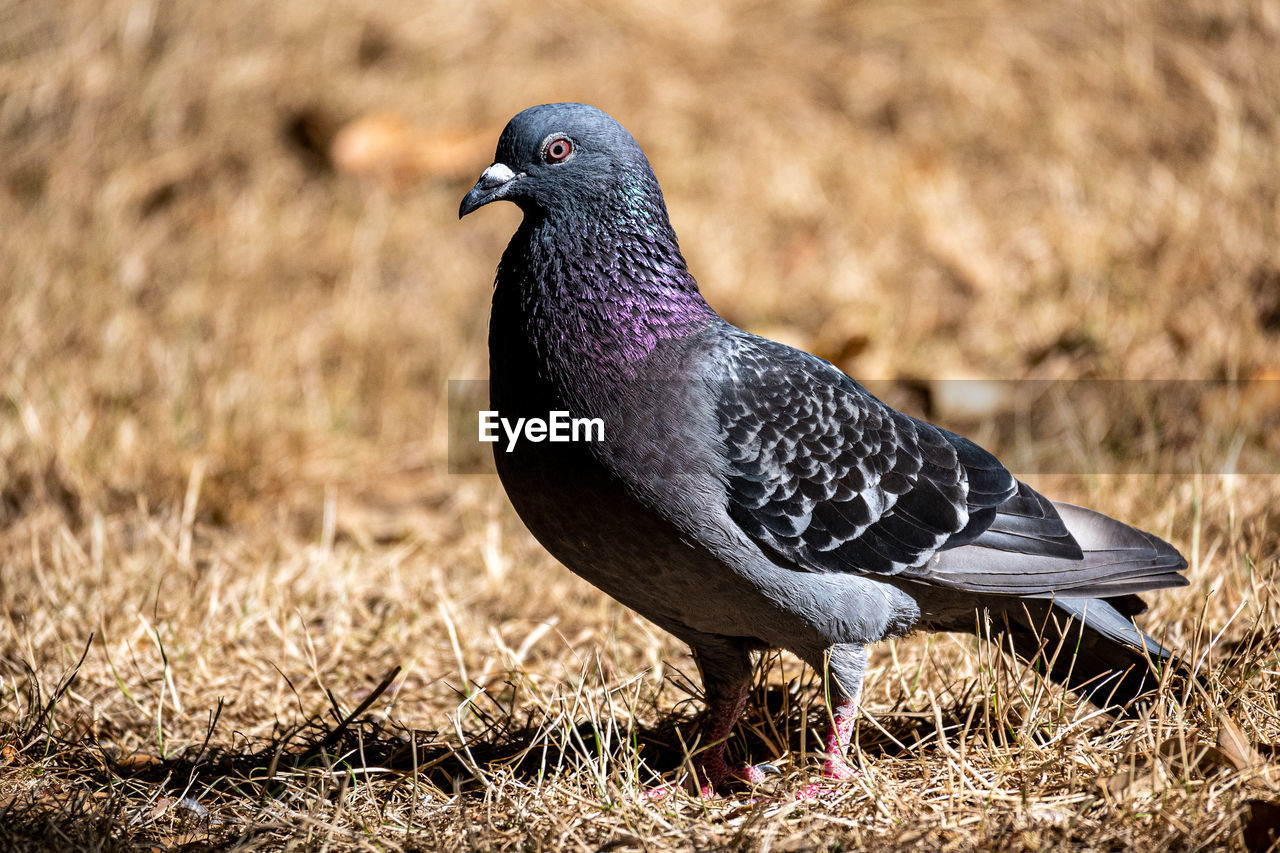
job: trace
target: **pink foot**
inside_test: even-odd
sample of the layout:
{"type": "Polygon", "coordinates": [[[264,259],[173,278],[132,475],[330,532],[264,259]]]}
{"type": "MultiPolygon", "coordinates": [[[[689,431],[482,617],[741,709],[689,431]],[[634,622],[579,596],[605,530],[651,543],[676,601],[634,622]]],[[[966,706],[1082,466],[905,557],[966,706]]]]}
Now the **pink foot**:
{"type": "MultiPolygon", "coordinates": [[[[744,783],[751,786],[757,786],[766,781],[770,775],[779,775],[780,771],[773,764],[741,765],[731,768],[722,761],[720,767],[715,767],[713,763],[708,766],[698,766],[700,782],[697,795],[704,799],[711,799],[735,783],[744,783]]],[[[673,795],[678,789],[679,785],[661,785],[645,791],[645,796],[651,800],[661,800],[673,795]]]]}
{"type": "Polygon", "coordinates": [[[849,780],[857,773],[845,757],[850,743],[856,715],[856,702],[848,701],[837,708],[833,716],[833,724],[827,737],[825,747],[827,758],[824,764],[822,781],[806,785],[797,792],[797,799],[812,799],[836,789],[839,783],[849,780]]]}
{"type": "Polygon", "coordinates": [[[823,794],[833,792],[839,789],[841,783],[853,778],[856,774],[855,768],[843,759],[829,759],[824,763],[823,780],[805,785],[797,791],[796,798],[800,800],[814,799],[819,797],[823,794]]]}

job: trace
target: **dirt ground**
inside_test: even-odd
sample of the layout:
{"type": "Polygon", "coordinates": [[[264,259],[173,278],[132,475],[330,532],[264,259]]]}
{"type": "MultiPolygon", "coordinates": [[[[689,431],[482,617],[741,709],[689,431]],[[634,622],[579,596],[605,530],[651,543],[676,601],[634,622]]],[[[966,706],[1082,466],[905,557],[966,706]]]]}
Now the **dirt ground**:
{"type": "Polygon", "coordinates": [[[161,3],[154,0],[21,0],[0,4],[0,850],[337,850],[1266,849],[1280,818],[1280,1],[1245,0],[893,3],[558,0],[540,7],[496,2],[161,3]],[[817,772],[825,712],[814,677],[789,655],[766,655],[732,753],[782,769],[767,789],[713,800],[642,795],[658,778],[675,779],[697,742],[697,670],[680,644],[560,568],[522,528],[493,475],[449,473],[447,382],[486,377],[486,322],[494,268],[520,212],[498,204],[459,224],[457,203],[487,163],[504,121],[527,105],[558,100],[593,102],[619,118],[649,152],[690,265],[710,302],[735,324],[818,352],[902,405],[992,446],[1037,488],[1153,530],[1188,556],[1190,587],[1153,593],[1142,625],[1202,668],[1204,689],[1168,693],[1142,720],[1114,722],[973,638],[923,635],[878,646],[871,660],[852,782],[815,801],[793,797],[817,772]],[[1010,414],[1009,389],[1044,388],[1033,416],[1010,414]]]}

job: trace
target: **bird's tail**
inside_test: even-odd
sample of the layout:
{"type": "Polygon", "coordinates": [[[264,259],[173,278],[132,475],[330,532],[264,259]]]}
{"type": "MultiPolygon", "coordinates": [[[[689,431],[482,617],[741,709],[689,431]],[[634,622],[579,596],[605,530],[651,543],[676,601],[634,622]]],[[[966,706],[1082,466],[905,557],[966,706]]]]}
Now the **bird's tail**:
{"type": "Polygon", "coordinates": [[[1130,617],[1146,609],[1140,598],[1131,595],[1110,599],[1027,599],[1010,603],[992,614],[987,624],[988,637],[1032,664],[1045,676],[1113,714],[1128,715],[1136,713],[1143,707],[1145,698],[1161,684],[1163,674],[1170,669],[1185,675],[1185,667],[1175,659],[1173,653],[1136,626],[1130,617]]]}

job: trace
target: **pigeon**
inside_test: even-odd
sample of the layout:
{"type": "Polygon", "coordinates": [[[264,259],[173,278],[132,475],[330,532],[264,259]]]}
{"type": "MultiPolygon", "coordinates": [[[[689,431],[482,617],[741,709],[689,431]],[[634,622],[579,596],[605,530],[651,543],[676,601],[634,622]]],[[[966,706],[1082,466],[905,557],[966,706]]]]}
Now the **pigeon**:
{"type": "Polygon", "coordinates": [[[497,471],[516,512],[537,540],[571,571],[689,645],[701,675],[707,705],[694,766],[704,795],[763,779],[767,767],[729,766],[724,744],[745,707],[756,652],[787,649],[821,673],[831,711],[822,777],[831,784],[854,775],[847,755],[871,643],[920,631],[974,632],[1031,661],[1048,677],[1113,713],[1134,712],[1159,684],[1175,655],[1132,622],[1146,608],[1138,592],[1186,585],[1186,562],[1171,544],[1092,510],[1047,499],[1011,474],[991,453],[959,435],[896,411],[826,360],[734,327],[707,304],[681,253],[656,176],[636,140],[609,114],[582,103],[531,106],[512,118],[500,135],[495,158],[460,204],[459,218],[500,199],[516,204],[524,214],[497,267],[489,329],[490,407],[514,425],[568,415],[602,422],[596,435],[530,428],[493,449],[497,471]]]}

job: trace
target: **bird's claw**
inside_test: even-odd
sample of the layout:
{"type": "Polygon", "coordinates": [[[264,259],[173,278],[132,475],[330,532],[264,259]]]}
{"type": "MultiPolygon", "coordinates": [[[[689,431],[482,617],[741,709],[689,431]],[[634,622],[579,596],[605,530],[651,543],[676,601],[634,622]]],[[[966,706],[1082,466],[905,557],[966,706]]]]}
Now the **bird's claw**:
{"type": "MultiPolygon", "coordinates": [[[[770,777],[782,776],[782,772],[776,765],[767,762],[755,765],[742,765],[717,774],[718,778],[703,778],[697,788],[697,796],[703,799],[713,799],[734,783],[745,783],[751,786],[760,785],[770,777]]],[[[674,785],[666,784],[657,786],[644,792],[647,798],[654,801],[665,799],[674,794],[679,787],[678,783],[674,785]]]]}
{"type": "Polygon", "coordinates": [[[856,771],[850,763],[842,759],[830,759],[824,764],[823,777],[821,781],[808,784],[799,789],[795,795],[797,800],[804,800],[815,799],[824,794],[833,792],[838,789],[841,783],[848,781],[856,775],[856,771]]]}

